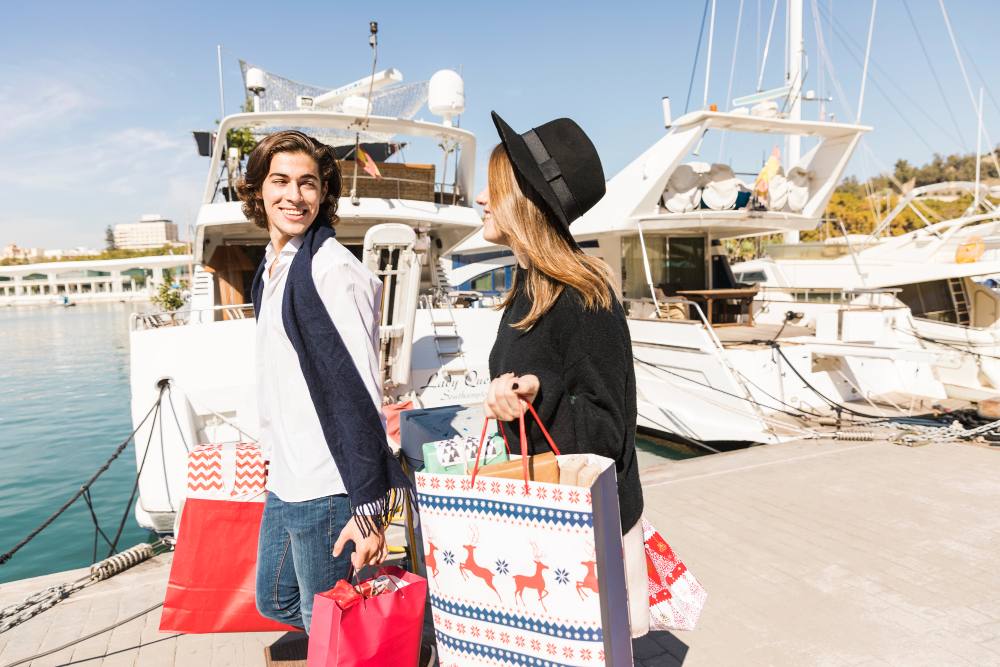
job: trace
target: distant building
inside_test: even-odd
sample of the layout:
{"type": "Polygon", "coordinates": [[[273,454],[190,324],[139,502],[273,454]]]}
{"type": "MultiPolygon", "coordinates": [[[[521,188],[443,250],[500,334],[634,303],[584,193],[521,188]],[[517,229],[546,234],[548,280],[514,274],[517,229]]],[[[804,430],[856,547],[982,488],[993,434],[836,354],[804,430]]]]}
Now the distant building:
{"type": "Polygon", "coordinates": [[[84,257],[88,257],[100,255],[102,251],[97,249],[81,247],[71,248],[73,249],[48,249],[43,251],[44,258],[57,260],[84,257]]]}
{"type": "Polygon", "coordinates": [[[114,235],[115,247],[119,249],[141,249],[156,248],[168,245],[179,244],[177,224],[156,214],[147,214],[142,216],[139,222],[116,224],[114,228],[114,235]]]}
{"type": "Polygon", "coordinates": [[[30,261],[42,258],[44,251],[39,248],[21,248],[15,244],[7,244],[3,249],[0,259],[7,260],[30,261]]]}

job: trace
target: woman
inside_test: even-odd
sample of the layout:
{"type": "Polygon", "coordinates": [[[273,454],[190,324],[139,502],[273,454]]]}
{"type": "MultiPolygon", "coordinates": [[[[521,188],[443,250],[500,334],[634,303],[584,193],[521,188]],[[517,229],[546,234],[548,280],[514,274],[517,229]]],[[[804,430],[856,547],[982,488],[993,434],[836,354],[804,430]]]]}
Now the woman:
{"type": "MultiPolygon", "coordinates": [[[[592,142],[573,120],[558,119],[519,135],[494,112],[492,116],[502,141],[490,155],[487,187],[476,200],[483,207],[484,239],[511,248],[518,263],[514,285],[501,306],[504,311],[490,359],[491,384],[485,406],[487,416],[510,422],[520,417],[526,408],[521,401],[531,402],[563,453],[593,453],[615,460],[627,572],[630,579],[630,614],[633,637],[648,632],[648,606],[641,520],[643,501],[634,442],[637,412],[635,379],[630,337],[623,308],[611,291],[609,268],[602,260],[586,255],[570,236],[569,225],[599,201],[606,191],[603,170],[592,142]]],[[[528,451],[534,455],[549,450],[537,425],[528,420],[528,451]]],[[[509,423],[506,429],[515,452],[519,449],[518,427],[509,423]]]]}

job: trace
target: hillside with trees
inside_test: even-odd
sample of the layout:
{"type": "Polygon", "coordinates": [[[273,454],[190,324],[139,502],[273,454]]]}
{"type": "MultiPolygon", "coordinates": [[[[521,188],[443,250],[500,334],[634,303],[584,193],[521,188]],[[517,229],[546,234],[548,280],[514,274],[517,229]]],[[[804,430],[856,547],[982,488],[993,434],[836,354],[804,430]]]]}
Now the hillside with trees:
{"type": "MultiPolygon", "coordinates": [[[[828,227],[829,231],[820,228],[808,234],[813,240],[841,234],[837,220],[842,222],[849,233],[870,233],[874,227],[876,217],[881,218],[898,203],[901,187],[906,189],[948,181],[976,181],[976,154],[942,156],[936,153],[931,161],[921,166],[913,166],[906,160],[897,160],[892,175],[882,174],[860,183],[854,176],[845,179],[832,197],[825,214],[827,221],[820,227],[828,227]]],[[[925,201],[926,208],[942,219],[953,218],[962,215],[972,202],[972,196],[925,201]]],[[[899,235],[925,225],[912,210],[907,209],[893,223],[888,234],[899,235]]],[[[986,153],[981,160],[981,181],[987,184],[996,183],[999,176],[993,157],[986,153]]]]}
{"type": "MultiPolygon", "coordinates": [[[[878,223],[898,202],[901,190],[948,181],[975,181],[976,157],[973,153],[963,155],[955,154],[944,156],[937,154],[925,165],[915,166],[902,159],[896,160],[892,174],[881,174],[864,181],[851,177],[845,178],[833,194],[825,212],[822,223],[815,229],[801,233],[801,241],[821,241],[828,238],[842,236],[841,223],[848,234],[870,234],[878,223]]],[[[921,200],[920,206],[926,217],[932,222],[962,216],[973,202],[970,195],[921,200]]],[[[727,243],[732,261],[746,260],[765,254],[768,243],[781,243],[780,235],[752,239],[735,240],[727,243]]],[[[893,222],[885,233],[895,236],[915,230],[926,224],[913,210],[906,208],[893,222]]],[[[1000,178],[993,157],[1000,154],[999,146],[993,155],[984,154],[981,160],[981,182],[988,185],[1000,185],[1000,178]]],[[[993,204],[999,204],[1000,200],[990,199],[993,204]]]]}

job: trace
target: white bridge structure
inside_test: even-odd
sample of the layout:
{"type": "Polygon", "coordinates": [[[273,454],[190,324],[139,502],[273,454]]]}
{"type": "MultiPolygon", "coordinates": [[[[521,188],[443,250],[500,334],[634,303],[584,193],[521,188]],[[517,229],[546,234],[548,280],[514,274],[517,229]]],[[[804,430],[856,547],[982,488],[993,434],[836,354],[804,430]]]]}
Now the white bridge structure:
{"type": "Polygon", "coordinates": [[[65,297],[74,302],[147,300],[164,281],[166,270],[172,271],[174,275],[187,274],[193,256],[187,254],[178,254],[116,259],[48,262],[20,265],[0,266],[0,305],[20,305],[43,304],[65,297]]]}

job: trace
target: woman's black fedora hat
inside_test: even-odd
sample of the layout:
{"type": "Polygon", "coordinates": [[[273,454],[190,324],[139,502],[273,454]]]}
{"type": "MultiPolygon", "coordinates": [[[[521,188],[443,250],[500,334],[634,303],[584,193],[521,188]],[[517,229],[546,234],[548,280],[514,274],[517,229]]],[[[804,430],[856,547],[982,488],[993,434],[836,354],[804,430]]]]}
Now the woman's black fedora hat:
{"type": "Polygon", "coordinates": [[[537,204],[541,203],[559,229],[569,236],[569,225],[592,207],[604,196],[606,189],[603,169],[596,148],[576,122],[565,117],[553,120],[524,133],[517,133],[494,111],[492,117],[522,189],[537,204]]]}

